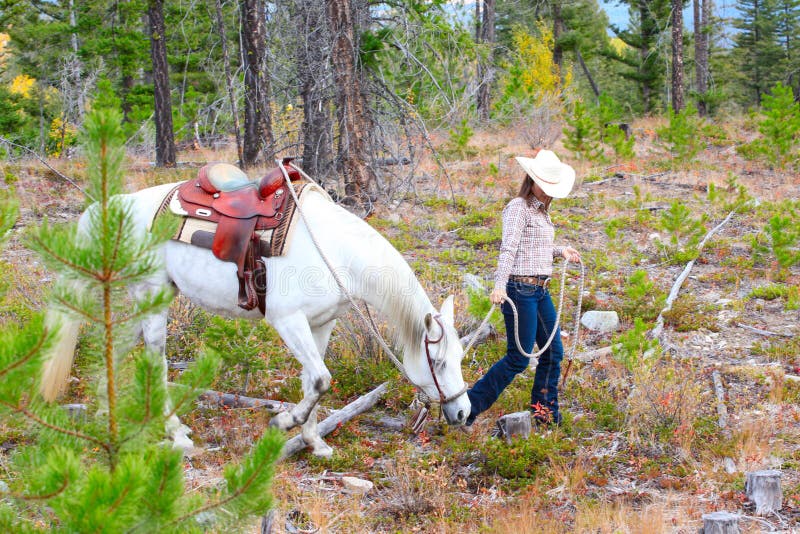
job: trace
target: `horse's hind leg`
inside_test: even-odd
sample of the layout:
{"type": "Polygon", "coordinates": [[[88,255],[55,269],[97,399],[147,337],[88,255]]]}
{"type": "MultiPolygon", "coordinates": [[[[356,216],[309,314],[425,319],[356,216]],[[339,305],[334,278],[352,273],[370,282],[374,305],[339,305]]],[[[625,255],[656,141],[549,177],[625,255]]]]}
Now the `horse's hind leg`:
{"type": "MultiPolygon", "coordinates": [[[[168,309],[159,313],[146,316],[140,323],[142,337],[147,349],[162,356],[163,360],[163,374],[161,378],[166,386],[167,378],[166,345],[168,309]]],[[[188,435],[191,431],[187,426],[182,424],[176,415],[172,414],[165,423],[165,431],[176,447],[189,451],[193,449],[194,445],[188,435]]],[[[152,292],[157,291],[164,287],[166,280],[162,281],[159,280],[140,284],[131,289],[131,294],[136,298],[143,298],[152,292]]],[[[172,409],[168,394],[164,413],[170,413],[172,409]]]]}
{"type": "Polygon", "coordinates": [[[273,417],[269,424],[282,430],[287,430],[306,422],[322,395],[329,389],[331,376],[324,363],[307,320],[303,314],[298,311],[291,315],[274,319],[271,323],[295,357],[301,364],[303,369],[301,375],[303,385],[304,397],[292,410],[280,413],[273,417]]]}
{"type": "MultiPolygon", "coordinates": [[[[317,415],[319,404],[318,402],[311,411],[306,421],[302,426],[302,430],[301,434],[305,443],[311,447],[314,455],[319,456],[328,457],[332,455],[333,451],[331,447],[327,445],[320,435],[317,426],[317,415]]],[[[316,347],[320,355],[324,357],[331,333],[335,325],[335,319],[321,326],[312,329],[312,333],[316,347]]]]}

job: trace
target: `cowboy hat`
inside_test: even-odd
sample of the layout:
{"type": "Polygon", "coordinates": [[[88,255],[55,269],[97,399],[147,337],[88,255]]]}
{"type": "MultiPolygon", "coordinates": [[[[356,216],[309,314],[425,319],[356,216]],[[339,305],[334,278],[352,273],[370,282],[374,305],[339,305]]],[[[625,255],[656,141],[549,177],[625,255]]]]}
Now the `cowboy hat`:
{"type": "Polygon", "coordinates": [[[542,190],[547,195],[554,198],[564,198],[568,196],[574,184],[576,175],[574,169],[570,166],[561,162],[554,152],[547,150],[540,150],[535,158],[519,157],[515,158],[525,171],[542,190]]]}

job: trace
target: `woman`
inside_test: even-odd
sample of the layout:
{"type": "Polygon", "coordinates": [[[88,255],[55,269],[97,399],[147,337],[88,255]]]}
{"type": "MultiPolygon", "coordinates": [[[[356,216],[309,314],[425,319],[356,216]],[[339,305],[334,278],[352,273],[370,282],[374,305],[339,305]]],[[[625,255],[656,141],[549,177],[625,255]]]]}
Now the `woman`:
{"type": "MultiPolygon", "coordinates": [[[[572,247],[554,246],[554,228],[548,212],[552,198],[564,198],[570,193],[575,180],[575,172],[569,165],[563,164],[553,152],[548,150],[537,150],[534,158],[516,157],[517,161],[526,172],[518,196],[511,200],[503,211],[502,241],[495,278],[495,286],[489,299],[495,304],[501,304],[507,331],[507,353],[467,392],[473,408],[466,424],[471,425],[479,414],[489,408],[516,375],[527,368],[530,359],[519,352],[515,339],[513,311],[505,299],[510,297],[517,307],[520,343],[526,353],[531,353],[535,342],[542,348],[549,339],[556,322],[556,312],[547,287],[553,270],[553,257],[563,257],[570,261],[580,261],[580,254],[572,247]]],[[[558,400],[558,385],[563,349],[559,330],[539,358],[531,394],[531,409],[536,423],[561,424],[558,400]]]]}

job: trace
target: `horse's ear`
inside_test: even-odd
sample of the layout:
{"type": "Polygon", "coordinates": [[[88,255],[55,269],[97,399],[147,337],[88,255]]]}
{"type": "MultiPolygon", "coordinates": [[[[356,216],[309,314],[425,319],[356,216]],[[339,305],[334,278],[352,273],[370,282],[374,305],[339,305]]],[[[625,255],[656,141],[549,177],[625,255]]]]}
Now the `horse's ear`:
{"type": "Polygon", "coordinates": [[[455,296],[451,295],[446,298],[441,307],[440,314],[446,319],[449,324],[454,325],[454,297],[455,296]]]}
{"type": "Polygon", "coordinates": [[[433,321],[433,318],[431,313],[427,313],[424,318],[424,322],[426,330],[430,332],[433,321]]]}

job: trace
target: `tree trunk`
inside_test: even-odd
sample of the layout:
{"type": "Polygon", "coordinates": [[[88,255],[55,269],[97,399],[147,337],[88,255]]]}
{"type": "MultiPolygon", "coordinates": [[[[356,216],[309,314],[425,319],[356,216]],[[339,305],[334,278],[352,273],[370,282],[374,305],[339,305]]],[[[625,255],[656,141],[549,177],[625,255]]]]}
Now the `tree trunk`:
{"type": "Polygon", "coordinates": [[[558,68],[563,81],[562,67],[563,65],[563,49],[559,41],[561,36],[564,32],[564,23],[561,11],[561,4],[562,0],[553,0],[552,3],[553,29],[553,38],[554,42],[553,55],[553,62],[558,68]]]}
{"type": "Polygon", "coordinates": [[[684,106],[683,67],[684,60],[683,55],[683,20],[682,9],[683,5],[682,0],[673,0],[672,15],[672,106],[675,113],[680,112],[684,106]]]}
{"type": "Polygon", "coordinates": [[[163,0],[150,0],[148,11],[150,26],[151,54],[154,86],[154,109],[156,133],[156,167],[174,167],[176,163],[176,154],[173,127],[167,58],[163,0]]]}
{"type": "Polygon", "coordinates": [[[304,118],[302,127],[303,141],[302,165],[304,170],[321,184],[328,182],[334,176],[333,159],[333,127],[331,113],[331,89],[327,72],[329,54],[325,51],[330,49],[330,35],[326,21],[324,0],[300,0],[295,3],[296,11],[291,17],[296,21],[298,34],[301,38],[299,44],[297,60],[298,67],[299,91],[303,101],[304,118]]]}
{"type": "Polygon", "coordinates": [[[494,76],[493,57],[493,52],[495,40],[495,0],[484,0],[477,2],[483,4],[482,16],[482,20],[480,24],[480,37],[479,41],[487,45],[486,59],[478,62],[478,83],[477,108],[479,120],[483,122],[488,122],[490,115],[490,92],[494,76]]]}
{"type": "MultiPolygon", "coordinates": [[[[641,45],[639,51],[642,70],[646,68],[650,54],[650,50],[648,46],[649,38],[644,21],[648,20],[648,10],[645,2],[641,2],[639,6],[641,33],[641,45]]],[[[651,86],[649,81],[643,80],[641,83],[644,113],[647,114],[651,111],[651,86]]]]}
{"type": "Polygon", "coordinates": [[[700,116],[704,116],[708,115],[708,108],[705,99],[708,88],[708,70],[709,60],[708,49],[709,37],[708,18],[710,14],[710,4],[711,0],[693,0],[694,27],[695,41],[695,57],[696,89],[699,96],[698,103],[698,112],[700,116]]]}
{"type": "Polygon", "coordinates": [[[265,30],[266,12],[263,0],[241,0],[241,40],[243,48],[243,63],[245,75],[245,117],[242,162],[242,166],[246,168],[254,165],[263,150],[265,162],[271,162],[274,157],[274,139],[272,131],[270,101],[270,88],[266,65],[266,39],[265,30]]]}
{"type": "Polygon", "coordinates": [[[369,129],[370,122],[369,113],[362,96],[361,81],[358,70],[358,46],[354,21],[354,10],[350,0],[326,0],[328,21],[332,37],[332,60],[336,93],[337,116],[339,125],[338,162],[339,171],[344,175],[345,193],[349,200],[361,205],[367,204],[369,190],[374,180],[374,175],[367,162],[369,158],[368,151],[369,129]]]}
{"type": "Polygon", "coordinates": [[[600,91],[589,70],[583,58],[579,48],[576,45],[575,52],[583,71],[587,78],[598,102],[599,102],[600,91]]]}
{"type": "Polygon", "coordinates": [[[216,0],[215,5],[216,9],[217,29],[219,33],[223,55],[223,65],[226,82],[226,87],[230,104],[234,126],[237,152],[238,164],[243,167],[243,151],[238,111],[231,72],[230,63],[230,58],[221,3],[221,0],[216,0]]]}

